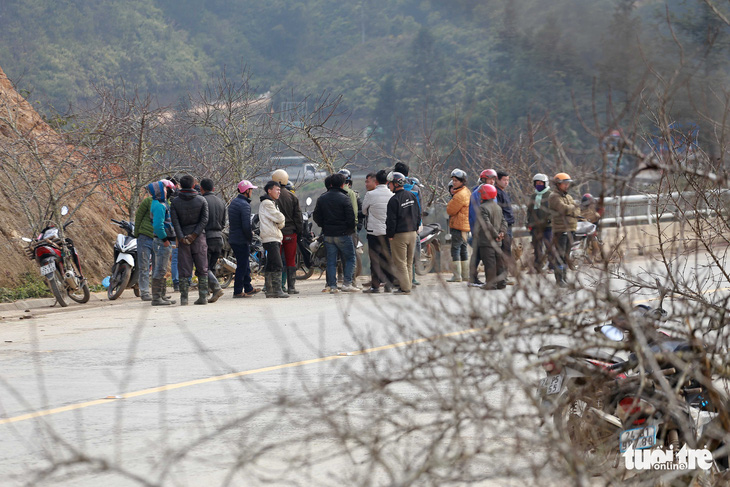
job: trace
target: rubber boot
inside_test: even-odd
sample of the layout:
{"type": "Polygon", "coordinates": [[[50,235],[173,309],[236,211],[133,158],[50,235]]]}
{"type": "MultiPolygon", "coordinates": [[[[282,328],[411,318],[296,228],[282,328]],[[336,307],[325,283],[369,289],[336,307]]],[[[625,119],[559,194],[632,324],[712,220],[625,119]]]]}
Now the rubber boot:
{"type": "Polygon", "coordinates": [[[271,298],[276,296],[273,289],[273,276],[278,273],[266,272],[264,273],[265,283],[265,294],[266,298],[271,298]]]}
{"type": "Polygon", "coordinates": [[[462,280],[461,269],[461,261],[453,261],[452,264],[452,268],[453,276],[445,282],[461,282],[462,280]]]}
{"type": "Polygon", "coordinates": [[[203,276],[199,276],[198,281],[198,291],[199,295],[198,299],[193,303],[196,305],[206,305],[208,302],[207,296],[208,294],[208,279],[207,275],[203,276]]]}
{"type": "Polygon", "coordinates": [[[299,291],[295,289],[296,277],[296,267],[287,267],[287,293],[291,295],[292,294],[299,294],[299,291]]]}
{"type": "MultiPolygon", "coordinates": [[[[224,292],[219,283],[218,282],[216,286],[211,289],[210,288],[211,293],[211,297],[209,298],[208,299],[208,303],[213,303],[217,301],[224,293],[224,292]]],[[[209,283],[210,285],[210,280],[209,283]]]]}
{"type": "Polygon", "coordinates": [[[287,291],[288,271],[288,267],[284,267],[282,271],[281,276],[281,287],[282,291],[286,293],[287,291]]]}
{"type": "Polygon", "coordinates": [[[164,280],[160,279],[151,279],[150,282],[151,292],[152,296],[151,303],[152,306],[165,306],[173,304],[169,301],[163,299],[162,294],[164,291],[162,286],[164,286],[164,280]]]}
{"type": "Polygon", "coordinates": [[[565,276],[566,270],[563,266],[559,266],[554,270],[554,274],[556,281],[557,285],[560,287],[564,287],[568,284],[565,280],[565,276]]]}
{"type": "Polygon", "coordinates": [[[160,298],[164,301],[168,302],[170,304],[175,304],[176,300],[171,299],[171,296],[166,295],[167,284],[167,280],[164,278],[160,278],[159,282],[159,286],[160,298]]]}
{"type": "Polygon", "coordinates": [[[470,268],[469,261],[467,260],[465,261],[460,261],[460,265],[461,271],[462,281],[468,281],[469,279],[470,271],[469,266],[470,268]]]}
{"type": "Polygon", "coordinates": [[[188,299],[189,283],[186,279],[182,279],[184,280],[179,281],[180,299],[180,306],[184,306],[188,305],[188,299]]]}
{"type": "Polygon", "coordinates": [[[272,297],[277,298],[288,298],[289,294],[285,293],[282,289],[282,275],[280,272],[272,273],[272,297]]]}

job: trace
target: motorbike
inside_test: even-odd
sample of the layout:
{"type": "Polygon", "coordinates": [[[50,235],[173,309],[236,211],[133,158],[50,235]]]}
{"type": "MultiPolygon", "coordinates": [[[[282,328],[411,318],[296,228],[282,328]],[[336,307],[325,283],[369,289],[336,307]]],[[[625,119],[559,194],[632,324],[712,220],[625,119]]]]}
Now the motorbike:
{"type": "MultiPolygon", "coordinates": [[[[624,358],[594,350],[571,351],[562,347],[548,345],[541,348],[538,354],[544,358],[543,367],[547,375],[538,386],[542,407],[552,415],[556,430],[563,431],[582,458],[589,473],[597,474],[612,466],[617,468],[622,454],[630,448],[635,449],[661,448],[678,452],[684,444],[694,448],[700,435],[700,429],[693,418],[698,417],[698,411],[710,411],[712,406],[707,399],[707,391],[700,383],[675,366],[677,357],[687,360],[689,354],[697,352],[694,345],[683,339],[672,338],[667,332],[657,329],[649,341],[646,354],[656,359],[657,369],[639,367],[640,361],[635,352],[624,358]],[[660,386],[664,379],[669,384],[669,388],[660,386]]],[[[613,342],[629,341],[631,332],[626,328],[612,324],[598,326],[594,329],[613,342]]],[[[667,314],[660,308],[642,307],[645,315],[657,320],[667,314]]],[[[726,455],[718,460],[717,465],[727,464],[726,455]]]]}
{"type": "Polygon", "coordinates": [[[213,271],[222,288],[226,288],[234,281],[237,266],[235,256],[229,244],[228,237],[228,231],[227,229],[222,232],[223,238],[223,248],[218,260],[213,271]]]}
{"type": "MultiPolygon", "coordinates": [[[[71,239],[62,235],[66,228],[73,223],[72,219],[59,228],[55,223],[50,222],[35,239],[24,237],[22,240],[29,244],[25,250],[27,256],[38,263],[41,273],[58,304],[63,307],[68,306],[67,298],[79,303],[86,303],[90,298],[90,290],[86,279],[82,273],[78,254],[71,239]]],[[[62,217],[68,214],[68,208],[63,206],[61,212],[62,217]]]]}
{"type": "Polygon", "coordinates": [[[115,300],[120,297],[124,290],[128,288],[132,288],[136,297],[140,297],[139,283],[138,285],[139,270],[137,263],[137,238],[134,237],[134,224],[128,221],[123,221],[111,219],[111,221],[125,231],[127,235],[118,234],[113,248],[114,252],[114,263],[111,269],[109,286],[107,290],[107,295],[109,300],[115,300]]]}
{"type": "Polygon", "coordinates": [[[589,264],[591,264],[597,259],[601,257],[601,251],[602,243],[597,236],[598,229],[597,225],[580,218],[577,223],[577,228],[575,234],[575,238],[572,243],[570,251],[570,260],[573,265],[580,259],[589,264]]]}
{"type": "Polygon", "coordinates": [[[424,225],[418,236],[420,241],[420,254],[416,264],[415,272],[419,275],[427,274],[432,271],[435,264],[440,253],[440,242],[437,237],[442,233],[442,228],[440,224],[436,223],[432,223],[424,225]]]}

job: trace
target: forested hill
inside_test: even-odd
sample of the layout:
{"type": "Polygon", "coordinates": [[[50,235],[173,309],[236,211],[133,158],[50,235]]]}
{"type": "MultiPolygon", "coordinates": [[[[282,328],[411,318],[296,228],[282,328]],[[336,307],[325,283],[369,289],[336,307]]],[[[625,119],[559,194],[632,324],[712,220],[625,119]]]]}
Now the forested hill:
{"type": "MultiPolygon", "coordinates": [[[[662,46],[669,38],[663,2],[648,0],[357,0],[92,0],[0,0],[0,63],[21,92],[42,103],[51,103],[62,111],[66,105],[92,99],[94,84],[122,83],[155,94],[162,104],[179,102],[225,69],[236,71],[246,65],[258,90],[298,97],[325,92],[344,95],[344,103],[363,124],[376,119],[382,127],[394,124],[396,118],[419,118],[426,107],[438,117],[460,111],[468,114],[472,126],[487,126],[496,112],[500,123],[507,126],[520,122],[528,112],[551,112],[553,119],[572,118],[571,90],[581,99],[589,97],[594,77],[602,90],[609,86],[621,96],[644,71],[642,56],[649,56],[658,64],[670,65],[673,54],[662,46]]],[[[671,17],[680,40],[701,46],[717,19],[700,0],[669,0],[671,17]]],[[[720,27],[714,43],[726,43],[726,31],[720,27]]],[[[723,49],[712,52],[722,57],[723,49]]]]}

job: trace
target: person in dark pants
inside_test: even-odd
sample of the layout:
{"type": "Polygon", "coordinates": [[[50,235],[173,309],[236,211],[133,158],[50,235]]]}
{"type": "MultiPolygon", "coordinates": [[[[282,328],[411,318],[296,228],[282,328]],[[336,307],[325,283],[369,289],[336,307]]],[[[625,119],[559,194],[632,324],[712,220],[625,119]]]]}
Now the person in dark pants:
{"type": "Polygon", "coordinates": [[[208,284],[208,266],[207,245],[205,237],[205,228],[208,222],[208,205],[206,199],[199,194],[193,187],[195,182],[193,176],[186,175],[181,178],[180,183],[181,188],[178,197],[172,200],[171,209],[171,217],[178,243],[178,267],[180,278],[180,305],[188,305],[188,299],[189,279],[192,275],[194,264],[198,283],[199,298],[194,303],[200,305],[207,304],[208,284]]]}
{"type": "Polygon", "coordinates": [[[281,255],[281,244],[283,237],[281,230],[285,224],[285,215],[278,209],[277,201],[280,197],[281,187],[279,183],[271,180],[264,187],[265,195],[261,196],[259,210],[260,236],[267,257],[264,271],[265,277],[265,292],[267,298],[288,298],[289,294],[283,292],[281,284],[283,265],[281,255]]]}
{"type": "Polygon", "coordinates": [[[549,199],[549,205],[553,230],[553,250],[555,254],[555,268],[554,273],[557,285],[561,287],[567,287],[567,273],[570,256],[570,251],[575,235],[580,209],[568,192],[572,180],[567,173],[557,173],[553,179],[556,187],[551,193],[549,199]]]}
{"type": "Polygon", "coordinates": [[[466,172],[460,169],[454,169],[451,173],[451,180],[453,184],[452,198],[448,203],[446,209],[449,216],[449,229],[451,237],[451,252],[453,276],[446,282],[459,282],[468,280],[469,268],[469,264],[467,244],[467,235],[470,230],[468,215],[471,193],[466,186],[466,172]]]}
{"type": "Polygon", "coordinates": [[[237,186],[239,194],[233,199],[228,208],[229,232],[229,243],[236,259],[236,271],[234,281],[234,291],[233,298],[248,298],[261,291],[261,288],[254,288],[251,283],[251,277],[249,263],[250,247],[253,237],[251,225],[251,200],[252,190],[258,188],[247,180],[241,180],[237,186]]]}
{"type": "MultiPolygon", "coordinates": [[[[504,268],[514,275],[516,271],[515,263],[512,257],[512,227],[515,221],[511,205],[511,201],[509,196],[506,192],[509,182],[509,174],[503,171],[498,171],[495,185],[497,190],[497,196],[496,201],[502,209],[504,219],[507,226],[507,231],[504,237],[501,241],[501,245],[503,264],[504,268]]],[[[513,285],[514,281],[507,279],[507,285],[513,285]]]]}
{"type": "MultiPolygon", "coordinates": [[[[497,173],[494,169],[486,169],[481,172],[479,182],[472,190],[469,208],[469,222],[470,228],[474,228],[477,214],[481,201],[481,196],[479,190],[483,184],[490,184],[494,186],[496,181],[497,173]]],[[[478,279],[478,265],[481,260],[479,253],[479,247],[472,243],[472,255],[469,262],[469,286],[479,287],[485,284],[478,279]]]]}
{"type": "Polygon", "coordinates": [[[552,227],[548,202],[550,194],[550,188],[548,182],[548,178],[545,174],[539,173],[533,177],[533,184],[536,192],[530,198],[527,205],[527,225],[532,237],[532,244],[534,251],[534,266],[529,273],[541,273],[546,260],[549,260],[550,269],[554,268],[552,260],[552,253],[550,249],[552,238],[552,227]]]}
{"type": "Polygon", "coordinates": [[[379,293],[382,282],[385,292],[391,292],[393,287],[393,278],[391,270],[391,261],[389,241],[386,236],[387,203],[394,194],[387,188],[387,174],[383,169],[375,173],[367,174],[365,184],[367,191],[362,204],[363,213],[366,217],[366,226],[371,272],[371,287],[362,292],[369,293],[379,293]]]}
{"type": "Polygon", "coordinates": [[[205,231],[208,250],[208,272],[209,290],[212,295],[208,300],[209,304],[215,302],[224,294],[220,284],[217,279],[214,272],[217,262],[223,249],[223,241],[222,230],[225,228],[227,211],[224,201],[214,193],[214,184],[211,179],[205,178],[200,183],[202,194],[208,203],[208,208],[209,218],[205,231]]]}
{"type": "Polygon", "coordinates": [[[272,179],[281,185],[281,192],[277,204],[278,208],[285,216],[285,224],[281,231],[283,236],[281,251],[286,262],[286,292],[289,294],[299,294],[295,287],[297,262],[296,261],[298,236],[302,235],[303,229],[303,225],[302,214],[297,196],[285,186],[289,183],[289,177],[287,172],[282,169],[277,169],[272,175],[272,179]]]}
{"type": "Polygon", "coordinates": [[[494,201],[497,196],[497,190],[492,184],[483,184],[479,189],[481,201],[476,217],[473,237],[485,269],[485,283],[481,288],[487,290],[506,288],[504,278],[504,269],[502,264],[500,244],[506,233],[507,226],[503,216],[502,208],[494,201]]]}

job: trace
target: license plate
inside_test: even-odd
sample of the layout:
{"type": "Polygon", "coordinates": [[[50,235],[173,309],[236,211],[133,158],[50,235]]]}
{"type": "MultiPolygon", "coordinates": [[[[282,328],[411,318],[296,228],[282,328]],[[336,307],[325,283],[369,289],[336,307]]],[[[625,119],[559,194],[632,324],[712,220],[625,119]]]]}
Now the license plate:
{"type": "Polygon", "coordinates": [[[540,381],[540,389],[547,395],[551,395],[559,393],[562,390],[563,374],[550,376],[545,378],[540,381]]]}
{"type": "Polygon", "coordinates": [[[646,426],[644,427],[623,431],[620,436],[620,452],[625,452],[630,446],[634,449],[645,449],[653,447],[656,443],[656,426],[646,426]]]}
{"type": "Polygon", "coordinates": [[[40,271],[41,275],[45,276],[52,275],[55,271],[55,265],[54,263],[50,263],[40,267],[40,271]]]}

